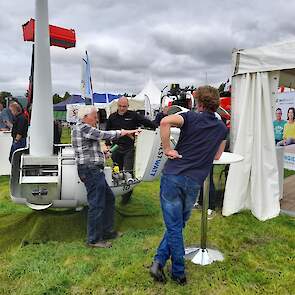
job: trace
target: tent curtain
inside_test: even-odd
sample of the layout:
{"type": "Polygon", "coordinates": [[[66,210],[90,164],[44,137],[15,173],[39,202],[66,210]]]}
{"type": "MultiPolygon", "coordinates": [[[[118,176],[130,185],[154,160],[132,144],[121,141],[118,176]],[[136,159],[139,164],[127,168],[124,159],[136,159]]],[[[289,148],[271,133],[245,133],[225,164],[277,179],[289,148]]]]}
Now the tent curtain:
{"type": "Polygon", "coordinates": [[[253,215],[260,220],[266,220],[274,217],[278,215],[280,211],[279,196],[279,178],[274,140],[274,136],[272,124],[272,99],[270,83],[270,73],[266,72],[247,74],[238,75],[233,77],[232,110],[233,130],[233,152],[244,156],[244,161],[230,165],[230,167],[226,185],[222,215],[227,216],[236,213],[244,209],[250,209],[253,215]]]}

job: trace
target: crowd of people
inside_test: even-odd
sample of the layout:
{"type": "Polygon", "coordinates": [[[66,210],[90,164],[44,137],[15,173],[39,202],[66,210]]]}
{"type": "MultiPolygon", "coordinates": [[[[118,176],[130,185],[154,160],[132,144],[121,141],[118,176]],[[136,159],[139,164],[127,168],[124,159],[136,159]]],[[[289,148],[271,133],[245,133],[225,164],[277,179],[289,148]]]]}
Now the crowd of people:
{"type": "MultiPolygon", "coordinates": [[[[209,214],[215,210],[216,197],[213,176],[213,160],[220,157],[225,148],[228,131],[224,123],[216,112],[219,105],[219,95],[218,90],[210,86],[202,86],[193,92],[196,109],[176,115],[168,115],[169,107],[165,105],[153,121],[134,111],[130,111],[127,97],[122,97],[118,100],[116,112],[111,114],[107,120],[105,131],[97,128],[99,119],[97,109],[91,105],[80,107],[78,113],[78,122],[72,128],[72,145],[74,149],[79,178],[85,186],[87,193],[88,208],[87,223],[87,246],[97,248],[108,248],[112,246],[109,240],[119,238],[122,234],[114,230],[115,197],[105,178],[104,171],[105,159],[109,154],[114,162],[122,170],[134,177],[133,173],[135,152],[135,138],[142,126],[154,130],[160,127],[160,134],[164,153],[168,159],[162,172],[160,187],[160,201],[165,228],[163,237],[156,251],[150,270],[150,274],[156,281],[163,282],[167,280],[164,269],[166,262],[171,259],[172,266],[169,271],[171,279],[181,285],[186,283],[184,256],[183,229],[189,218],[193,207],[202,206],[203,190],[203,185],[206,175],[210,174],[209,205],[209,214]],[[174,149],[170,146],[170,130],[173,126],[180,128],[180,135],[178,143],[174,149]],[[101,149],[101,140],[105,140],[105,148],[101,149]]],[[[9,158],[10,163],[15,150],[26,147],[29,123],[21,105],[16,101],[10,101],[6,108],[4,103],[0,101],[0,131],[11,131],[12,143],[9,158]]],[[[276,109],[276,119],[273,124],[276,145],[281,146],[295,144],[295,109],[291,106],[287,112],[287,120],[283,120],[281,107],[276,109]]],[[[54,121],[54,143],[60,143],[61,131],[60,125],[54,121]]],[[[131,199],[132,191],[122,195],[122,204],[127,204],[131,199]]]]}
{"type": "MultiPolygon", "coordinates": [[[[105,132],[96,128],[97,114],[95,107],[87,106],[80,108],[78,114],[79,122],[73,127],[72,136],[72,144],[75,151],[79,177],[86,187],[88,203],[87,246],[98,248],[109,248],[112,244],[107,240],[119,237],[121,233],[114,231],[114,196],[105,178],[104,172],[104,154],[107,155],[112,147],[117,146],[112,155],[113,161],[117,162],[121,169],[126,169],[132,173],[134,161],[134,137],[141,131],[137,127],[144,126],[154,129],[159,125],[163,150],[168,159],[165,165],[161,179],[160,190],[160,201],[166,230],[157,250],[150,269],[150,274],[156,281],[165,282],[166,278],[164,271],[164,266],[169,258],[172,262],[172,267],[170,275],[172,280],[181,285],[186,283],[184,259],[183,229],[189,218],[204,181],[211,169],[214,158],[218,159],[224,150],[227,131],[225,124],[216,117],[215,113],[219,105],[219,94],[217,89],[207,86],[198,88],[193,94],[198,109],[177,115],[168,115],[166,109],[158,116],[154,122],[128,109],[128,101],[124,96],[118,100],[118,111],[110,115],[105,132]],[[170,127],[179,127],[181,131],[177,145],[174,150],[170,145],[170,127]],[[106,148],[101,150],[100,140],[106,140],[106,148]]],[[[123,197],[123,202],[130,200],[130,194],[123,197]]]]}
{"type": "MultiPolygon", "coordinates": [[[[111,155],[113,162],[117,164],[120,169],[133,174],[134,158],[135,149],[134,145],[136,136],[140,131],[139,127],[143,126],[154,130],[159,126],[163,150],[168,159],[163,170],[160,187],[160,201],[166,230],[157,250],[150,269],[150,274],[156,281],[165,282],[166,278],[164,271],[164,266],[169,258],[172,262],[170,277],[176,282],[182,285],[186,283],[184,256],[183,229],[189,218],[192,210],[202,192],[203,181],[210,172],[211,177],[210,186],[214,188],[213,177],[213,160],[219,158],[225,147],[225,141],[227,134],[227,129],[225,125],[215,113],[219,105],[219,94],[217,89],[209,86],[197,88],[193,94],[197,108],[191,111],[168,116],[168,107],[165,106],[153,121],[134,111],[128,110],[128,99],[122,96],[118,101],[118,110],[109,117],[106,126],[106,130],[100,130],[97,126],[98,118],[97,109],[89,104],[78,109],[78,122],[72,128],[72,145],[74,149],[79,178],[85,186],[87,193],[88,208],[87,225],[87,246],[97,248],[108,248],[112,246],[109,240],[122,236],[114,228],[115,197],[105,178],[104,171],[105,157],[111,155]],[[170,145],[170,130],[173,126],[180,128],[180,137],[174,150],[170,145]],[[101,140],[105,141],[105,148],[101,149],[101,140]]],[[[12,142],[10,160],[14,151],[19,148],[25,147],[28,130],[28,120],[17,102],[11,102],[7,108],[0,104],[0,124],[1,130],[11,130],[12,142]]],[[[132,195],[132,191],[122,196],[122,203],[125,204],[129,202],[132,195]]],[[[57,136],[60,140],[59,127],[54,124],[57,136]]],[[[211,188],[209,198],[213,204],[214,200],[211,188]]]]}

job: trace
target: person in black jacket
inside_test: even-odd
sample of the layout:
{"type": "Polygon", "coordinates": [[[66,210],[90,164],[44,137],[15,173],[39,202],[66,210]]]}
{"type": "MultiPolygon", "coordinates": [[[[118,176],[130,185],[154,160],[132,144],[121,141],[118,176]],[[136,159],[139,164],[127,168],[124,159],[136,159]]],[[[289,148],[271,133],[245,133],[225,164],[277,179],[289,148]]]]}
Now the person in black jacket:
{"type": "Polygon", "coordinates": [[[13,116],[15,117],[11,133],[13,140],[9,156],[9,160],[11,163],[12,159],[13,153],[18,149],[26,147],[26,141],[28,129],[28,121],[26,117],[24,115],[21,106],[16,102],[12,102],[9,106],[9,108],[13,116]]]}
{"type": "MultiPolygon", "coordinates": [[[[106,130],[116,130],[121,129],[132,130],[142,126],[148,127],[154,130],[156,126],[155,127],[154,123],[143,116],[139,114],[134,111],[129,111],[128,108],[129,106],[127,97],[122,96],[118,101],[118,108],[117,112],[111,114],[108,119],[106,127],[106,130]]],[[[130,172],[130,174],[133,174],[134,159],[134,136],[124,136],[120,138],[112,141],[112,145],[118,145],[118,147],[112,154],[112,159],[114,163],[118,164],[120,170],[124,170],[130,172]]],[[[128,203],[132,195],[132,191],[122,195],[122,204],[128,203]]],[[[106,146],[111,146],[111,141],[106,141],[106,146]]]]}

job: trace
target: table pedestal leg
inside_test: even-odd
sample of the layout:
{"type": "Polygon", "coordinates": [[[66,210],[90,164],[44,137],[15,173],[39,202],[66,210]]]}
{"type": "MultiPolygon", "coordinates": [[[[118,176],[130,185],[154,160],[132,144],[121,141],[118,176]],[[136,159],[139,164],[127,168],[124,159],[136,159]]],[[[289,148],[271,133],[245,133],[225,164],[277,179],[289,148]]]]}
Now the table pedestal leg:
{"type": "Polygon", "coordinates": [[[206,265],[210,264],[215,261],[220,261],[225,260],[221,252],[217,250],[207,248],[207,219],[209,199],[209,193],[210,175],[208,175],[204,182],[203,189],[203,204],[202,208],[201,227],[201,245],[197,246],[187,247],[185,250],[185,259],[191,260],[195,264],[206,265]]]}

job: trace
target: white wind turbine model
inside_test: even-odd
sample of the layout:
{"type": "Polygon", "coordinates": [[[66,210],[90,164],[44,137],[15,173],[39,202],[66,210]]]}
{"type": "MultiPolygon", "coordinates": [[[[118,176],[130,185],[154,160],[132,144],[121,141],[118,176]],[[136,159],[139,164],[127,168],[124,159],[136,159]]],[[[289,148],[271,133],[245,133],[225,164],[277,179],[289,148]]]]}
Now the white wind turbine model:
{"type": "MultiPolygon", "coordinates": [[[[73,150],[70,145],[60,145],[58,153],[53,153],[53,111],[50,54],[48,11],[48,0],[36,0],[35,46],[34,81],[32,113],[30,132],[30,142],[28,148],[17,150],[13,155],[10,185],[11,197],[15,203],[26,205],[33,209],[40,210],[51,207],[62,208],[75,208],[87,205],[86,191],[78,176],[73,150]]],[[[160,142],[159,131],[143,130],[137,138],[134,174],[137,180],[130,183],[124,178],[124,170],[119,178],[114,179],[111,167],[105,167],[105,173],[107,181],[115,195],[120,195],[129,191],[141,181],[150,181],[158,177],[166,160],[160,142]]],[[[176,144],[180,132],[176,128],[172,133],[171,144],[176,144]]]]}

